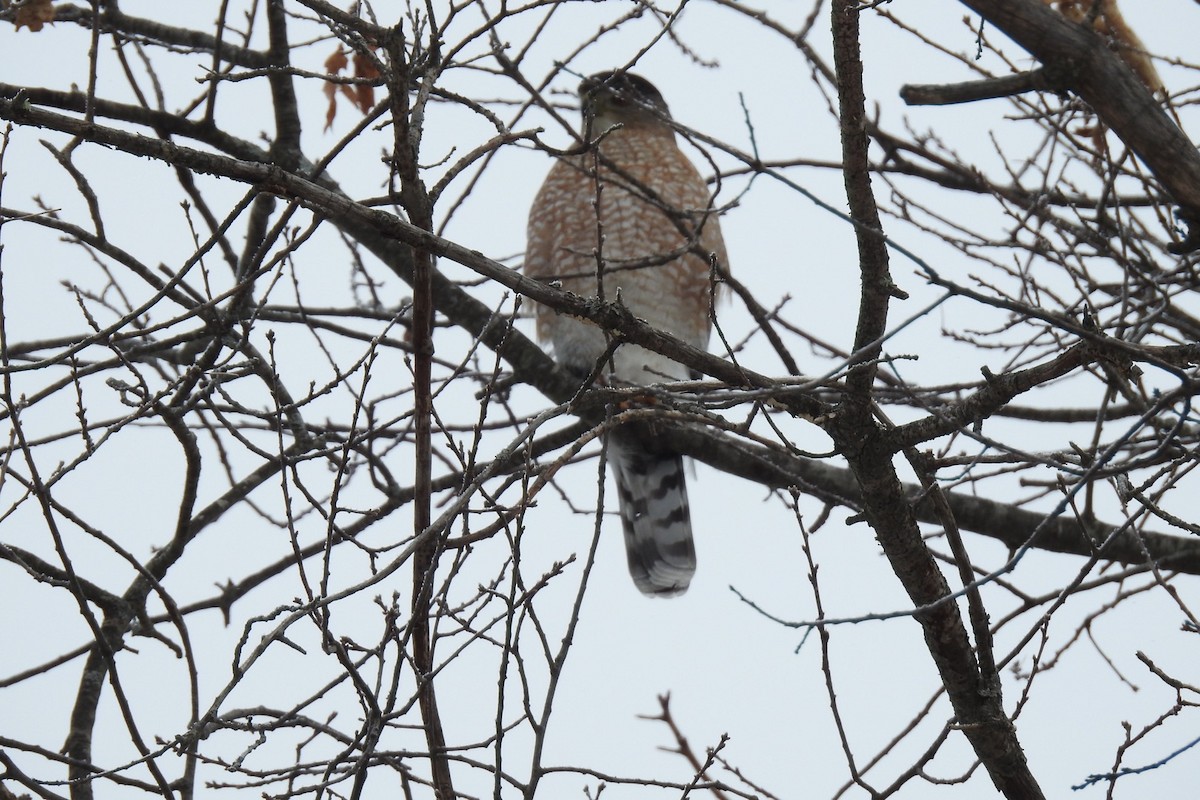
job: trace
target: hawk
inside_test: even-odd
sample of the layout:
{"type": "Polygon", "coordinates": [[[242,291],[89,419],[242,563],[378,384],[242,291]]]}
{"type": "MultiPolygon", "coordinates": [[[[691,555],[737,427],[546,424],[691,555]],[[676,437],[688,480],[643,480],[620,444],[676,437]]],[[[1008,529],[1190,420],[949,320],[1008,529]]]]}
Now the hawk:
{"type": "MultiPolygon", "coordinates": [[[[658,90],[645,78],[618,70],[590,76],[579,85],[586,151],[560,159],[551,169],[535,199],[529,217],[525,266],[530,276],[559,282],[563,289],[582,296],[619,300],[636,316],[700,349],[708,346],[712,297],[711,258],[727,268],[726,253],[709,189],[698,171],[678,146],[667,105],[658,90]]],[[[620,426],[608,435],[608,454],[616,484],[630,572],[637,587],[648,596],[672,596],[686,592],[696,565],[682,455],[652,451],[639,438],[635,426],[620,426]]],[[[608,364],[598,364],[607,351],[606,333],[594,325],[538,305],[536,316],[538,338],[549,344],[559,364],[585,377],[598,367],[609,381],[643,385],[689,378],[688,369],[664,356],[628,343],[617,348],[608,364]]]]}

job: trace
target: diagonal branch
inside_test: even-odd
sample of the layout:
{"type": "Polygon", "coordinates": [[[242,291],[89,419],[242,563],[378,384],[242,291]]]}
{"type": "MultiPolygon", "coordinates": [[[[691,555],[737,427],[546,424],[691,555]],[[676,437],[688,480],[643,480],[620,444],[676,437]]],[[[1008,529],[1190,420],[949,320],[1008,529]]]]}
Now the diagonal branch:
{"type": "Polygon", "coordinates": [[[1039,0],[959,0],[1002,31],[1042,63],[1047,80],[1056,87],[1076,92],[1144,163],[1180,207],[1179,215],[1190,227],[1184,242],[1171,246],[1172,253],[1186,253],[1200,248],[1200,153],[1133,72],[1092,28],[1069,20],[1039,0]]]}
{"type": "MultiPolygon", "coordinates": [[[[603,307],[529,278],[474,251],[410,226],[392,215],[360,206],[339,192],[327,177],[316,184],[260,161],[231,158],[99,125],[87,127],[75,118],[47,111],[20,99],[0,99],[0,119],[81,135],[124,151],[251,184],[271,185],[308,198],[314,207],[322,208],[340,228],[352,235],[407,282],[412,280],[412,256],[408,241],[415,242],[556,309],[617,328],[631,342],[666,353],[682,363],[734,385],[777,386],[776,380],[735,366],[718,357],[683,344],[631,317],[617,306],[603,307]]],[[[578,395],[578,379],[558,369],[553,360],[491,308],[437,272],[432,275],[434,304],[438,311],[503,357],[520,379],[555,402],[566,402],[578,395]]],[[[849,471],[779,451],[751,451],[749,445],[713,431],[663,425],[671,446],[721,470],[772,486],[805,485],[806,481],[846,499],[860,496],[849,471]]],[[[986,499],[947,494],[961,527],[1018,547],[1045,516],[986,499]]],[[[1083,531],[1076,522],[1060,520],[1043,528],[1034,546],[1058,552],[1091,555],[1091,539],[1101,541],[1115,526],[1097,523],[1097,531],[1083,531]]],[[[1145,534],[1148,552],[1154,560],[1167,559],[1173,569],[1200,575],[1200,545],[1191,540],[1166,534],[1145,534]]],[[[1104,552],[1108,558],[1132,564],[1145,563],[1145,556],[1130,537],[1121,537],[1104,552]]],[[[789,405],[817,417],[827,411],[823,404],[791,393],[789,405]]],[[[936,523],[936,517],[924,515],[918,506],[919,520],[936,523]]],[[[256,150],[248,144],[243,152],[256,150]]]]}

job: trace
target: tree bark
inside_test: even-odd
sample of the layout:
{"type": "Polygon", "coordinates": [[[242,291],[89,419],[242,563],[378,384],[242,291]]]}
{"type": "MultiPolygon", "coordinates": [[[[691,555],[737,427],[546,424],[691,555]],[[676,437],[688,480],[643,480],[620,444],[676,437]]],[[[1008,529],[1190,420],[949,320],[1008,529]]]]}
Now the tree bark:
{"type": "Polygon", "coordinates": [[[1070,90],[1088,103],[1095,112],[1145,164],[1179,206],[1179,217],[1190,226],[1186,240],[1172,247],[1173,252],[1182,253],[1200,249],[1200,152],[1165,112],[1158,101],[1129,68],[1092,28],[1070,21],[1039,0],[959,0],[1002,31],[1042,63],[1047,81],[1061,90],[1070,90]]]}

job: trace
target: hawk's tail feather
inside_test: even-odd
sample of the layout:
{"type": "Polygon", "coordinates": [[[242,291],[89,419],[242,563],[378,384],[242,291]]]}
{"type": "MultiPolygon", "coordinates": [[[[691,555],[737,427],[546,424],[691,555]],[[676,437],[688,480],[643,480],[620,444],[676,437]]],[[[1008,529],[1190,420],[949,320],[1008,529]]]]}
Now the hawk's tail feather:
{"type": "Polygon", "coordinates": [[[651,453],[634,438],[622,431],[610,436],[608,454],[618,490],[619,510],[623,526],[630,572],[639,590],[648,595],[667,597],[681,594],[687,590],[696,568],[696,556],[691,526],[682,455],[651,453]]]}

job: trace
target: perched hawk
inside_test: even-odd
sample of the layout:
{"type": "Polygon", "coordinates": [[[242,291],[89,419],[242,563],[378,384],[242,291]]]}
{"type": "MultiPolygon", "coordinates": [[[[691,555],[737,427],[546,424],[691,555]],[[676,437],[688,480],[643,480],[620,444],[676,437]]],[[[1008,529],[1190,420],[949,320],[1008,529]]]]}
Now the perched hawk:
{"type": "MultiPolygon", "coordinates": [[[[529,219],[525,271],[538,279],[559,281],[564,289],[579,295],[619,299],[635,316],[699,348],[706,348],[710,332],[711,257],[727,268],[725,248],[707,185],[678,145],[668,109],[659,91],[645,79],[627,72],[608,72],[589,77],[580,84],[584,138],[599,144],[587,152],[559,160],[550,171],[533,204],[529,219]]],[[[638,588],[648,595],[671,596],[685,592],[697,566],[681,455],[650,451],[639,439],[636,427],[621,426],[608,437],[609,459],[616,481],[630,571],[638,588]]],[[[537,312],[537,336],[550,344],[560,364],[583,375],[590,373],[606,351],[605,333],[598,327],[539,305],[537,312]]],[[[643,385],[689,378],[688,369],[666,357],[633,345],[622,345],[601,372],[610,380],[643,385]]]]}

